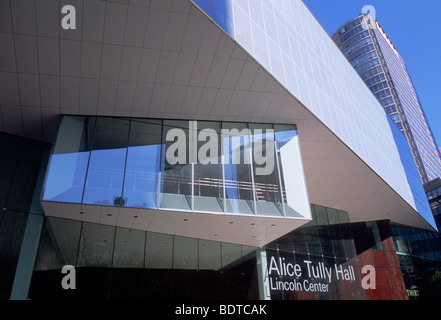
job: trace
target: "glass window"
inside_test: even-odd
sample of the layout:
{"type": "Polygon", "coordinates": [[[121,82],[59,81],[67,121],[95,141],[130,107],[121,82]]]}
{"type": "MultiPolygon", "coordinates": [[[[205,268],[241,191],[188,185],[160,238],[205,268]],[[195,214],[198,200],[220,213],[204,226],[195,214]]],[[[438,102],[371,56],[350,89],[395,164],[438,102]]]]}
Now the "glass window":
{"type": "Polygon", "coordinates": [[[76,289],[71,292],[74,299],[108,299],[109,295],[110,275],[110,269],[112,262],[112,255],[114,247],[115,227],[84,222],[82,226],[77,259],[76,270],[76,289]]]}
{"type": "Polygon", "coordinates": [[[245,13],[235,4],[234,4],[233,8],[234,12],[234,27],[235,37],[247,51],[253,53],[253,45],[251,39],[251,33],[250,20],[249,16],[245,13]]]}
{"type": "Polygon", "coordinates": [[[253,185],[251,169],[252,150],[250,136],[250,131],[246,124],[242,123],[222,123],[222,150],[224,161],[225,193],[225,200],[226,212],[231,213],[250,214],[254,214],[255,210],[253,191],[253,185]]]}
{"type": "Polygon", "coordinates": [[[261,215],[278,216],[283,216],[283,208],[279,184],[278,175],[279,171],[276,165],[274,132],[272,125],[264,124],[250,124],[250,129],[253,146],[253,166],[257,214],[261,215]]]}
{"type": "Polygon", "coordinates": [[[173,266],[173,297],[187,299],[192,299],[196,298],[198,261],[198,239],[176,236],[174,236],[173,266]]]}
{"type": "Polygon", "coordinates": [[[77,261],[77,267],[111,267],[113,249],[115,232],[115,227],[111,226],[97,224],[84,222],[82,226],[77,261]]]}
{"type": "Polygon", "coordinates": [[[0,224],[0,261],[1,259],[0,268],[0,299],[8,299],[11,292],[14,281],[17,264],[19,257],[28,218],[28,214],[16,211],[4,210],[0,224]]]}
{"type": "Polygon", "coordinates": [[[38,258],[36,262],[35,271],[55,270],[59,273],[59,269],[64,265],[75,265],[78,248],[78,240],[80,236],[82,222],[51,217],[48,217],[40,245],[38,258]]]}
{"type": "Polygon", "coordinates": [[[261,3],[260,1],[255,1],[250,7],[249,5],[250,16],[257,24],[262,26],[264,25],[262,12],[261,3]]]}
{"type": "Polygon", "coordinates": [[[198,292],[200,298],[210,300],[221,299],[220,276],[219,271],[221,268],[221,243],[219,242],[205,240],[199,239],[199,253],[198,251],[199,267],[198,275],[199,279],[198,292]]]}
{"type": "Polygon", "coordinates": [[[224,294],[223,299],[243,299],[244,292],[242,282],[243,278],[242,261],[242,251],[240,245],[234,244],[222,243],[221,245],[222,257],[221,282],[223,294],[224,294]]]}
{"type": "Polygon", "coordinates": [[[113,118],[107,117],[89,118],[65,116],[62,121],[46,179],[43,200],[112,206],[206,212],[254,215],[301,217],[299,212],[306,213],[310,211],[302,175],[297,134],[295,125],[252,124],[227,122],[113,118]],[[284,175],[295,178],[284,181],[284,175]]]}
{"type": "Polygon", "coordinates": [[[93,149],[91,152],[86,184],[84,194],[83,203],[89,204],[112,205],[119,206],[124,205],[125,201],[122,197],[123,180],[125,165],[130,121],[125,119],[107,118],[98,118],[96,124],[95,132],[93,142],[93,149]]]}
{"type": "Polygon", "coordinates": [[[189,143],[195,143],[193,125],[194,121],[164,120],[163,133],[162,141],[164,149],[162,153],[161,167],[160,204],[160,208],[167,208],[185,210],[192,210],[192,180],[193,172],[191,163],[189,162],[190,158],[194,163],[194,151],[197,151],[195,146],[189,146],[189,143]],[[190,132],[192,135],[191,139],[189,136],[190,132]],[[191,130],[188,126],[192,126],[191,130]]]}
{"type": "Polygon", "coordinates": [[[199,263],[199,270],[220,270],[222,264],[221,257],[221,243],[219,242],[199,239],[199,251],[198,255],[199,263]]]}
{"type": "Polygon", "coordinates": [[[283,83],[286,83],[284,75],[284,71],[282,61],[282,57],[280,47],[276,44],[278,43],[269,39],[268,40],[268,44],[270,59],[271,65],[271,69],[272,73],[277,80],[283,83]]]}
{"type": "Polygon", "coordinates": [[[320,244],[322,252],[322,255],[330,257],[334,257],[335,253],[333,245],[333,236],[335,235],[332,231],[332,227],[328,226],[317,226],[316,229],[317,229],[317,233],[319,237],[320,244]]]}
{"type": "Polygon", "coordinates": [[[161,130],[162,120],[131,120],[129,144],[127,156],[123,197],[125,201],[124,205],[130,207],[157,208],[157,200],[158,180],[160,168],[161,146],[161,130]]]}
{"type": "Polygon", "coordinates": [[[198,161],[194,165],[194,210],[208,212],[224,212],[223,202],[224,196],[221,153],[220,143],[221,139],[220,135],[221,131],[221,127],[219,122],[208,122],[198,121],[197,126],[198,140],[197,144],[198,156],[198,161]]]}
{"type": "Polygon", "coordinates": [[[144,268],[144,261],[145,243],[146,233],[145,231],[122,228],[117,228],[115,238],[115,248],[113,254],[112,264],[113,268],[144,268]]]}
{"type": "MultiPolygon", "coordinates": [[[[6,206],[6,204],[8,196],[9,190],[13,182],[14,178],[14,173],[16,165],[16,161],[7,159],[0,159],[0,176],[2,177],[0,180],[0,202],[1,208],[7,207],[6,206]]],[[[1,150],[7,150],[6,148],[2,148],[1,150]]]]}
{"type": "Polygon", "coordinates": [[[285,215],[291,217],[299,217],[303,216],[299,212],[310,212],[310,204],[305,201],[307,198],[307,193],[305,187],[301,158],[300,159],[298,140],[296,127],[293,125],[274,125],[276,146],[277,150],[277,161],[279,165],[281,185],[282,189],[282,198],[284,205],[285,215]]]}
{"type": "Polygon", "coordinates": [[[173,236],[171,235],[147,232],[147,237],[145,251],[145,267],[146,269],[144,273],[144,299],[170,299],[171,295],[172,283],[173,248],[173,236]]]}
{"type": "Polygon", "coordinates": [[[337,209],[338,219],[339,223],[341,224],[345,223],[349,223],[350,222],[348,213],[344,211],[338,210],[337,209]]]}
{"type": "Polygon", "coordinates": [[[29,293],[30,300],[37,299],[70,299],[71,290],[64,290],[61,285],[62,276],[60,272],[61,268],[65,265],[71,265],[75,266],[76,256],[78,248],[78,241],[81,230],[82,222],[56,218],[48,217],[44,228],[42,231],[40,243],[29,293]]]}
{"type": "Polygon", "coordinates": [[[378,227],[377,222],[366,222],[366,226],[371,246],[371,248],[378,250],[383,250],[382,242],[379,231],[378,227]]]}
{"type": "Polygon", "coordinates": [[[263,30],[260,28],[265,26],[262,24],[258,24],[254,22],[252,22],[252,32],[255,55],[258,60],[263,66],[269,70],[270,70],[270,66],[268,49],[267,42],[267,36],[263,30]]]}
{"type": "Polygon", "coordinates": [[[36,181],[38,174],[39,168],[36,164],[18,161],[15,166],[13,174],[14,174],[12,182],[9,189],[7,203],[6,201],[6,206],[8,209],[20,211],[29,211],[32,201],[35,185],[31,182],[36,181]]]}
{"type": "Polygon", "coordinates": [[[173,262],[173,236],[171,235],[149,232],[147,232],[147,236],[145,252],[145,268],[150,269],[171,269],[173,262]]]}
{"type": "Polygon", "coordinates": [[[263,14],[265,25],[265,29],[266,33],[271,39],[277,43],[278,42],[277,31],[275,21],[275,16],[272,12],[271,8],[268,8],[267,5],[271,7],[271,4],[269,3],[262,2],[263,6],[262,5],[263,10],[263,14]]]}
{"type": "Polygon", "coordinates": [[[327,225],[329,224],[328,219],[328,215],[325,207],[320,206],[316,205],[312,205],[312,208],[315,214],[315,219],[316,225],[327,225]]]}
{"type": "Polygon", "coordinates": [[[144,231],[121,228],[116,228],[115,243],[113,254],[111,276],[110,299],[128,299],[132,300],[137,299],[141,299],[142,295],[142,284],[144,261],[145,244],[146,232],[144,231]]]}
{"type": "Polygon", "coordinates": [[[338,211],[335,209],[330,208],[326,208],[328,216],[329,224],[337,224],[339,223],[338,216],[338,211]]]}
{"type": "Polygon", "coordinates": [[[55,146],[49,162],[45,183],[43,196],[43,200],[47,200],[77,203],[81,202],[89,157],[90,144],[95,122],[95,118],[75,116],[64,116],[61,121],[55,146]]]}
{"type": "Polygon", "coordinates": [[[173,266],[173,269],[185,269],[198,270],[198,239],[194,238],[190,238],[177,236],[174,236],[173,266]]]}

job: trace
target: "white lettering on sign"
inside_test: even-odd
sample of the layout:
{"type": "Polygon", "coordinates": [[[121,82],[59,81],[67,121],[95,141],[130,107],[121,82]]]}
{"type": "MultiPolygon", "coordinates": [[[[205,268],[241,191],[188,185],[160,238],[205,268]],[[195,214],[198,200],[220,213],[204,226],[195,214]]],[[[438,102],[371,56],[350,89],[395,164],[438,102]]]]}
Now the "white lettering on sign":
{"type": "MultiPolygon", "coordinates": [[[[303,264],[289,262],[284,258],[271,256],[268,269],[268,277],[270,290],[277,291],[295,291],[318,292],[329,292],[329,284],[333,281],[348,281],[353,282],[357,280],[355,273],[354,266],[342,264],[335,264],[332,266],[326,266],[324,262],[315,263],[310,260],[303,260],[303,264]],[[300,279],[304,276],[309,278],[305,279],[300,279]]],[[[364,266],[362,270],[362,274],[369,273],[362,278],[362,288],[366,290],[369,289],[375,289],[375,268],[372,266],[364,266]]]]}

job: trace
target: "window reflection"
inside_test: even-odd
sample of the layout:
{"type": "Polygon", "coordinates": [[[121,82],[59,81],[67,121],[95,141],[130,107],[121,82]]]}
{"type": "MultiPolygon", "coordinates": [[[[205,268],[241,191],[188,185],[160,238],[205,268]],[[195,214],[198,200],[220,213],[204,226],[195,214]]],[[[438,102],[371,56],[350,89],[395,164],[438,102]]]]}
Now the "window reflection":
{"type": "Polygon", "coordinates": [[[282,200],[286,216],[293,217],[299,217],[302,215],[298,212],[304,212],[301,207],[297,207],[302,204],[301,198],[307,198],[306,190],[302,186],[303,174],[301,160],[298,151],[298,146],[297,131],[294,126],[286,125],[274,125],[277,154],[276,160],[278,163],[280,174],[282,200]]]}
{"type": "Polygon", "coordinates": [[[158,208],[190,211],[268,216],[302,217],[305,208],[306,190],[302,181],[301,164],[296,127],[292,125],[251,124],[245,123],[148,119],[128,119],[124,118],[65,116],[62,120],[46,178],[42,200],[152,209],[158,208]]]}
{"type": "Polygon", "coordinates": [[[119,206],[124,205],[125,200],[122,196],[123,179],[124,173],[128,138],[129,124],[129,120],[110,118],[98,118],[94,136],[93,149],[91,153],[84,195],[83,203],[89,204],[112,205],[119,206]]]}
{"type": "Polygon", "coordinates": [[[232,213],[251,214],[255,213],[253,190],[253,185],[251,169],[251,148],[250,131],[246,123],[222,123],[222,148],[224,157],[225,197],[226,212],[232,213]]]}
{"type": "Polygon", "coordinates": [[[284,216],[281,194],[279,186],[279,172],[275,155],[275,140],[273,126],[266,124],[250,124],[250,128],[252,133],[253,151],[254,149],[253,158],[254,178],[256,198],[257,213],[260,215],[284,216]]]}
{"type": "Polygon", "coordinates": [[[198,143],[198,162],[194,164],[194,209],[198,211],[213,212],[223,212],[223,190],[222,167],[221,152],[220,143],[221,139],[220,137],[221,127],[219,122],[209,122],[197,121],[198,143]]]}
{"type": "Polygon", "coordinates": [[[53,153],[51,156],[45,182],[43,199],[48,200],[66,202],[80,203],[82,199],[83,190],[89,156],[90,144],[92,134],[95,122],[95,118],[72,116],[62,118],[53,153]]]}
{"type": "Polygon", "coordinates": [[[126,153],[126,149],[112,149],[110,150],[94,150],[91,154],[87,179],[85,190],[83,203],[89,204],[112,205],[118,206],[124,203],[124,199],[121,198],[123,175],[126,153]]]}
{"type": "Polygon", "coordinates": [[[43,231],[30,291],[30,299],[141,299],[150,300],[175,298],[180,299],[258,299],[255,252],[256,248],[252,247],[170,235],[70,220],[59,218],[49,217],[43,231]],[[60,267],[68,262],[75,267],[77,284],[76,290],[69,292],[60,287],[60,267]]]}
{"type": "Polygon", "coordinates": [[[153,208],[157,208],[157,199],[158,177],[161,152],[161,129],[162,121],[158,120],[132,120],[130,130],[130,135],[125,175],[124,190],[124,198],[126,201],[125,206],[134,207],[153,208]]]}
{"type": "Polygon", "coordinates": [[[189,121],[185,121],[165,120],[163,130],[163,146],[165,150],[163,152],[161,172],[162,178],[161,183],[160,208],[171,208],[185,210],[192,210],[192,201],[191,197],[192,193],[192,167],[189,163],[189,156],[187,152],[189,144],[189,121]]]}
{"type": "Polygon", "coordinates": [[[76,265],[80,267],[83,266],[88,267],[92,266],[101,267],[110,267],[112,263],[112,255],[114,243],[115,231],[115,227],[84,222],[82,225],[77,257],[76,265]]]}

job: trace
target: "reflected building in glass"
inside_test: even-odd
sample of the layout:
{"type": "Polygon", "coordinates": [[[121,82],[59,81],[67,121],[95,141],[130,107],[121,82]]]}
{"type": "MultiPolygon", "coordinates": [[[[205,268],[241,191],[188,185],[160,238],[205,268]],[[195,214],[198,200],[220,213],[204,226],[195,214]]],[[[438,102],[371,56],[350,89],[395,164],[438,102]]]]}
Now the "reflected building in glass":
{"type": "Polygon", "coordinates": [[[391,40],[377,21],[366,15],[361,14],[344,25],[331,37],[381,104],[390,117],[407,139],[423,184],[427,183],[441,176],[441,156],[432,132],[405,64],[391,40]]]}
{"type": "Polygon", "coordinates": [[[432,285],[439,268],[436,225],[407,141],[353,68],[300,0],[283,1],[189,0],[119,2],[95,0],[84,1],[76,30],[60,29],[59,1],[22,1],[0,2],[0,118],[1,171],[0,190],[0,299],[133,300],[179,299],[242,300],[271,299],[407,299],[437,296],[440,286],[432,285]],[[376,267],[376,289],[362,288],[362,268],[367,265],[376,267]],[[64,289],[61,284],[65,264],[76,269],[76,289],[64,289]],[[431,241],[418,242],[422,234],[431,241]]]}
{"type": "MultiPolygon", "coordinates": [[[[302,170],[299,166],[291,168],[293,163],[300,160],[297,129],[295,125],[263,124],[230,122],[170,120],[73,116],[63,116],[49,162],[42,195],[42,205],[46,215],[98,222],[101,216],[112,216],[106,210],[107,205],[115,208],[117,216],[132,219],[142,216],[143,222],[133,224],[133,228],[189,236],[194,235],[195,229],[184,227],[184,223],[195,226],[202,224],[201,235],[206,239],[225,241],[232,238],[231,232],[238,228],[232,224],[239,224],[241,231],[235,242],[242,244],[261,246],[281,236],[287,227],[293,229],[310,220],[310,209],[302,170]],[[148,222],[160,214],[165,223],[157,226],[148,222]],[[291,180],[295,176],[295,185],[287,180],[287,172],[291,180]]],[[[111,224],[125,226],[125,219],[113,219],[111,224]]]]}

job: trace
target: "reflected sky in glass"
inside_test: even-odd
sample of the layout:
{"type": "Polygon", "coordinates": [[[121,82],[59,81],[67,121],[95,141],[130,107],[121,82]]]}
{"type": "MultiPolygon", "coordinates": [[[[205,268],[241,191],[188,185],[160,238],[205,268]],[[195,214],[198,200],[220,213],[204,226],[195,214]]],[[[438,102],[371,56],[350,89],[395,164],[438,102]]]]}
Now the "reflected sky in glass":
{"type": "Polygon", "coordinates": [[[43,199],[47,200],[64,202],[81,203],[85,178],[89,156],[89,152],[80,152],[76,153],[52,154],[44,188],[44,194],[43,199]]]}
{"type": "Polygon", "coordinates": [[[125,206],[132,207],[153,208],[157,208],[157,199],[158,177],[161,149],[161,145],[147,145],[145,146],[141,146],[129,147],[128,150],[124,188],[124,199],[126,199],[125,206]]]}
{"type": "Polygon", "coordinates": [[[118,148],[120,149],[98,150],[92,151],[89,166],[85,189],[83,203],[89,204],[112,205],[118,205],[122,204],[121,200],[126,153],[127,148],[118,148]]]}
{"type": "Polygon", "coordinates": [[[63,142],[62,154],[52,154],[45,182],[43,200],[108,206],[191,211],[270,216],[284,216],[285,189],[282,166],[275,152],[276,141],[278,150],[284,149],[283,154],[290,154],[290,159],[297,151],[295,145],[289,142],[298,135],[294,125],[251,124],[243,123],[201,121],[197,127],[196,121],[141,119],[97,118],[95,128],[89,126],[88,117],[64,117],[61,126],[62,135],[56,143],[63,142]],[[168,132],[173,129],[179,129],[181,138],[186,146],[186,162],[172,164],[167,161],[166,150],[179,140],[165,141],[168,132]],[[188,163],[191,143],[205,162],[201,164],[197,158],[195,163],[188,163]],[[89,138],[90,131],[94,133],[92,151],[83,151],[89,138]],[[256,171],[262,169],[270,169],[263,175],[256,171]]]}

